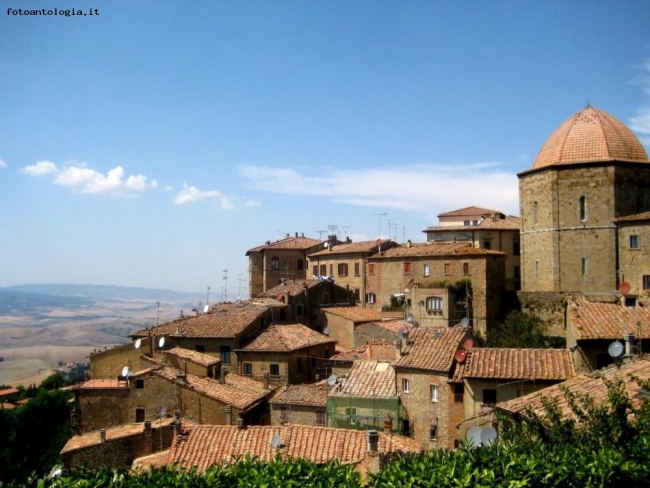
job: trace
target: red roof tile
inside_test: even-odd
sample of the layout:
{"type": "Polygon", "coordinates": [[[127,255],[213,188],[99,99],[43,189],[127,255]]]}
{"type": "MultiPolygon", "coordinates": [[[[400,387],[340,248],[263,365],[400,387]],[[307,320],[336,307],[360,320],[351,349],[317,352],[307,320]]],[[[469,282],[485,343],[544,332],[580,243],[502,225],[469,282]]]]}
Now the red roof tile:
{"type": "Polygon", "coordinates": [[[165,354],[173,355],[179,358],[184,359],[196,364],[207,367],[215,365],[220,363],[220,358],[206,354],[179,347],[175,347],[166,351],[165,350],[165,354]]]}
{"type": "Polygon", "coordinates": [[[508,215],[503,218],[494,220],[490,218],[486,218],[477,225],[469,226],[460,226],[462,225],[429,227],[423,231],[429,233],[458,232],[461,231],[468,232],[474,230],[506,230],[519,231],[521,227],[521,220],[519,217],[508,215]]]}
{"type": "Polygon", "coordinates": [[[601,303],[591,302],[581,297],[577,297],[572,300],[569,298],[568,302],[567,313],[573,327],[573,333],[576,340],[593,339],[624,339],[626,333],[630,332],[637,337],[639,333],[639,326],[642,337],[650,337],[650,309],[643,307],[626,307],[613,303],[601,303]]]}
{"type": "Polygon", "coordinates": [[[93,379],[80,384],[73,387],[73,390],[100,389],[129,389],[128,381],[124,380],[104,379],[93,379]]]}
{"type": "Polygon", "coordinates": [[[392,361],[396,359],[396,349],[394,343],[387,341],[379,341],[354,348],[348,351],[335,355],[330,358],[331,361],[340,362],[351,362],[361,360],[392,361]]]}
{"type": "Polygon", "coordinates": [[[594,399],[597,405],[607,399],[608,391],[604,379],[611,381],[619,378],[624,381],[625,388],[634,407],[639,407],[647,396],[644,390],[630,377],[635,376],[642,381],[650,381],[650,361],[646,359],[638,359],[621,366],[612,366],[606,370],[580,375],[559,384],[551,386],[519,398],[496,404],[496,408],[507,412],[520,414],[526,416],[525,408],[530,407],[536,413],[543,416],[545,412],[543,405],[543,400],[557,400],[561,415],[565,417],[575,419],[564,393],[565,388],[571,392],[586,395],[594,399]]]}
{"type": "Polygon", "coordinates": [[[309,259],[316,257],[325,257],[329,255],[356,254],[377,252],[379,246],[385,250],[388,246],[393,245],[393,241],[389,239],[384,239],[378,243],[376,240],[372,241],[364,241],[353,243],[343,243],[328,247],[324,250],[309,254],[309,259]]]}
{"type": "Polygon", "coordinates": [[[15,388],[10,388],[6,389],[0,390],[0,398],[6,397],[18,394],[21,392],[15,388]]]}
{"type": "Polygon", "coordinates": [[[415,243],[410,246],[396,246],[369,257],[370,260],[381,259],[411,257],[450,256],[481,256],[496,255],[505,256],[505,253],[480,248],[476,248],[470,243],[465,242],[461,243],[440,243],[428,242],[426,243],[415,243]]]}
{"type": "Polygon", "coordinates": [[[650,220],[650,211],[639,213],[633,215],[623,216],[613,220],[615,221],[613,222],[626,222],[645,221],[650,220]]]}
{"type": "Polygon", "coordinates": [[[590,106],[588,106],[567,119],[546,141],[539,153],[533,165],[533,169],[538,169],[543,167],[575,163],[605,161],[618,161],[644,163],[650,163],[644,148],[631,130],[620,121],[608,113],[590,106]]]}
{"type": "MultiPolygon", "coordinates": [[[[188,437],[184,440],[175,439],[167,462],[181,464],[188,468],[195,468],[202,471],[215,464],[233,462],[238,458],[247,454],[268,462],[277,456],[307,459],[317,464],[324,464],[337,459],[343,464],[352,464],[361,462],[366,454],[366,432],[362,431],[300,425],[270,426],[251,426],[240,430],[235,426],[219,426],[197,425],[188,429],[188,437]],[[280,446],[275,449],[270,443],[276,435],[280,438],[280,446]]],[[[412,439],[397,435],[390,436],[380,432],[378,449],[379,453],[402,452],[419,452],[422,448],[412,439]]]]}
{"type": "Polygon", "coordinates": [[[409,324],[406,320],[383,320],[375,322],[377,326],[392,332],[397,333],[401,330],[406,329],[411,329],[413,324],[409,324]]]}
{"type": "MultiPolygon", "coordinates": [[[[215,304],[208,313],[187,317],[154,327],[152,332],[153,336],[217,338],[234,338],[244,331],[247,327],[265,314],[269,307],[261,304],[255,304],[250,301],[222,303],[215,304]]],[[[132,338],[143,337],[148,337],[149,329],[142,329],[131,334],[132,338]]]]}
{"type": "Polygon", "coordinates": [[[396,368],[401,367],[446,372],[450,371],[454,362],[454,354],[468,335],[467,331],[459,326],[452,327],[436,327],[414,328],[409,331],[408,339],[402,349],[402,356],[393,363],[396,368]]]}
{"type": "Polygon", "coordinates": [[[253,252],[259,252],[266,249],[287,250],[307,250],[314,246],[321,245],[323,241],[316,239],[304,237],[292,237],[288,236],[282,239],[249,249],[246,254],[247,255],[253,252]]]}
{"type": "Polygon", "coordinates": [[[134,373],[135,378],[150,374],[154,374],[166,379],[182,388],[188,388],[207,397],[217,400],[225,404],[231,405],[241,410],[246,410],[256,405],[263,399],[271,394],[270,390],[264,388],[263,383],[229,372],[225,376],[225,382],[221,384],[220,380],[199,376],[165,364],[142,355],[143,360],[151,363],[153,367],[134,373]],[[178,377],[182,377],[183,381],[177,381],[178,377]]]}
{"type": "Polygon", "coordinates": [[[280,388],[270,403],[277,404],[283,404],[302,405],[320,407],[326,407],[329,392],[323,381],[318,384],[311,384],[291,385],[286,388],[280,388]]]}
{"type": "Polygon", "coordinates": [[[335,343],[336,341],[325,335],[315,331],[301,324],[275,324],[270,326],[259,333],[249,342],[243,347],[235,351],[253,352],[257,351],[264,352],[289,352],[309,347],[320,344],[335,343]]]}
{"type": "Polygon", "coordinates": [[[355,361],[352,367],[346,378],[342,379],[331,393],[331,396],[377,398],[392,398],[397,397],[396,380],[395,370],[389,362],[371,361],[355,361]]]}
{"type": "Polygon", "coordinates": [[[519,349],[497,348],[477,348],[468,350],[465,362],[457,368],[463,378],[517,379],[546,380],[558,380],[563,381],[573,377],[575,373],[571,352],[563,349],[519,349]]]}
{"type": "Polygon", "coordinates": [[[450,211],[439,214],[438,217],[464,216],[485,215],[500,214],[499,210],[493,210],[485,208],[474,206],[470,206],[464,208],[450,211]]]}
{"type": "Polygon", "coordinates": [[[381,314],[369,308],[358,306],[336,306],[332,307],[322,307],[321,310],[327,314],[329,314],[346,319],[355,323],[369,322],[381,320],[381,314]]]}
{"type": "Polygon", "coordinates": [[[330,281],[315,279],[307,279],[305,280],[288,280],[283,283],[279,284],[263,293],[258,296],[261,297],[269,297],[274,298],[280,295],[288,295],[295,296],[299,295],[305,291],[305,289],[309,289],[327,284],[328,286],[332,284],[330,281]]]}

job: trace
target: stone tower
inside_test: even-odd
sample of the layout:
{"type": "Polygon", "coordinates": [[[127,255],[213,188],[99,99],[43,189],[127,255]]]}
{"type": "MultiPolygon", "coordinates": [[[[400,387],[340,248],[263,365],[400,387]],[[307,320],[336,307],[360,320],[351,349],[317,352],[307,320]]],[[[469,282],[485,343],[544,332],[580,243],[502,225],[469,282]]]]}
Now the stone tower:
{"type": "Polygon", "coordinates": [[[531,168],[518,174],[519,182],[521,229],[522,290],[595,293],[616,291],[617,283],[617,230],[613,219],[650,210],[650,160],[638,139],[623,123],[604,111],[588,106],[565,121],[546,141],[531,168]]]}

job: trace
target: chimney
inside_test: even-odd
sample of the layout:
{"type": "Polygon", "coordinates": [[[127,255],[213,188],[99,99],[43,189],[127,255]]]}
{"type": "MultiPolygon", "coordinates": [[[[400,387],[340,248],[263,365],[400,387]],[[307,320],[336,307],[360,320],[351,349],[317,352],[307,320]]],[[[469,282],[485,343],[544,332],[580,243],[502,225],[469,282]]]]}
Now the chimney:
{"type": "Polygon", "coordinates": [[[150,420],[146,420],[144,423],[144,431],[146,432],[150,432],[151,430],[152,425],[150,420]]]}
{"type": "Polygon", "coordinates": [[[319,374],[315,374],[315,378],[314,376],[315,382],[319,382],[320,380],[320,376],[319,374]]]}
{"type": "Polygon", "coordinates": [[[238,419],[237,417],[236,423],[237,429],[242,430],[244,427],[244,422],[242,418],[240,416],[238,419]]]}
{"type": "Polygon", "coordinates": [[[220,375],[219,382],[222,384],[226,383],[225,382],[225,370],[222,365],[220,368],[220,375]]]}
{"type": "Polygon", "coordinates": [[[147,455],[153,452],[153,434],[151,426],[151,422],[152,421],[148,420],[144,422],[144,437],[143,450],[142,455],[147,455]]]}
{"type": "Polygon", "coordinates": [[[389,413],[385,418],[384,421],[384,433],[389,435],[392,433],[393,423],[392,418],[389,413]]]}
{"type": "Polygon", "coordinates": [[[106,442],[106,429],[101,429],[100,432],[100,443],[102,443],[102,444],[106,442]]]}
{"type": "Polygon", "coordinates": [[[295,232],[295,238],[298,238],[298,232],[295,232]]]}
{"type": "Polygon", "coordinates": [[[230,405],[226,405],[225,409],[226,419],[226,425],[232,425],[232,406],[230,405]]]}
{"type": "Polygon", "coordinates": [[[264,389],[269,389],[269,373],[268,371],[264,371],[263,374],[263,385],[264,389]]]}
{"type": "Polygon", "coordinates": [[[398,339],[394,341],[396,352],[396,358],[399,359],[402,355],[402,341],[398,339]]]}
{"type": "Polygon", "coordinates": [[[379,434],[377,430],[371,430],[366,432],[367,448],[367,452],[370,454],[377,454],[378,452],[379,434]]]}
{"type": "Polygon", "coordinates": [[[633,355],[634,347],[634,334],[630,332],[626,332],[624,337],[625,339],[625,354],[628,358],[629,357],[633,355]]]}

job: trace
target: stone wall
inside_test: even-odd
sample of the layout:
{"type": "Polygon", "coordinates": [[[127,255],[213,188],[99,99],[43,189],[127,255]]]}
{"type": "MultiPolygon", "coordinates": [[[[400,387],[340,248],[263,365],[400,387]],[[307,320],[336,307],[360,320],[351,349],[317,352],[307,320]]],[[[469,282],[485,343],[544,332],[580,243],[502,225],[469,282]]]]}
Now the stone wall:
{"type": "Polygon", "coordinates": [[[106,350],[93,353],[89,355],[90,372],[92,379],[116,379],[121,373],[123,368],[126,366],[132,371],[137,370],[140,360],[140,355],[151,352],[151,340],[148,338],[142,338],[140,348],[136,349],[133,342],[118,346],[113,347],[106,350]]]}
{"type": "Polygon", "coordinates": [[[81,388],[75,390],[74,427],[75,433],[80,434],[133,422],[135,418],[129,409],[130,401],[130,391],[125,381],[125,388],[102,388],[81,388]]]}
{"type": "Polygon", "coordinates": [[[546,326],[546,335],[551,336],[562,337],[566,337],[565,316],[565,294],[560,292],[535,292],[519,291],[517,294],[522,312],[537,316],[545,322],[546,326]]]}
{"type": "Polygon", "coordinates": [[[286,423],[315,426],[320,425],[327,425],[317,423],[317,413],[321,412],[325,414],[326,408],[325,406],[315,407],[317,406],[297,405],[288,405],[276,403],[270,404],[271,410],[271,425],[277,426],[286,423]],[[282,419],[282,410],[286,408],[286,415],[288,419],[286,421],[282,419]]]}

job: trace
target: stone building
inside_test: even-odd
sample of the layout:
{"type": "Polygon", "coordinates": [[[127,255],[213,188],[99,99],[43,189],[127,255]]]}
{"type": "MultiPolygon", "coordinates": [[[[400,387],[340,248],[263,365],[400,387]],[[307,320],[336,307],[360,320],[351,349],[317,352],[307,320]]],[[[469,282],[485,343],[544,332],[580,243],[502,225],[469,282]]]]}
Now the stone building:
{"type": "Polygon", "coordinates": [[[470,243],[455,243],[439,244],[431,242],[423,244],[410,244],[394,247],[368,258],[368,284],[369,306],[376,310],[401,308],[404,318],[411,312],[415,321],[422,326],[447,326],[459,323],[463,317],[468,317],[475,330],[485,335],[488,328],[497,321],[500,310],[502,293],[505,288],[505,252],[476,248],[470,243]],[[469,289],[465,286],[468,282],[472,285],[469,289]],[[459,294],[452,290],[462,290],[459,294]]]}
{"type": "Polygon", "coordinates": [[[637,354],[641,352],[650,350],[650,310],[646,307],[627,307],[619,303],[592,302],[581,296],[569,295],[566,302],[566,336],[567,346],[572,352],[577,371],[581,373],[590,372],[605,367],[614,361],[608,350],[613,341],[619,341],[621,345],[629,341],[626,345],[626,355],[637,354]]]}
{"type": "Polygon", "coordinates": [[[355,339],[355,331],[361,325],[376,321],[381,320],[381,316],[377,311],[359,306],[336,306],[332,307],[321,307],[318,311],[318,320],[328,331],[328,335],[342,346],[346,348],[352,348],[356,346],[355,339]]]}
{"type": "MultiPolygon", "coordinates": [[[[293,238],[289,233],[285,237],[274,242],[268,241],[263,245],[249,249],[246,253],[249,259],[249,297],[254,298],[280,283],[282,279],[289,280],[303,280],[307,278],[307,256],[314,252],[324,249],[327,242],[296,234],[293,238]]],[[[330,245],[337,242],[335,236],[330,236],[330,245]]]]}
{"type": "Polygon", "coordinates": [[[615,220],[618,230],[619,289],[624,294],[623,303],[628,306],[642,305],[646,306],[650,305],[650,211],[619,218],[615,220]]]}
{"type": "Polygon", "coordinates": [[[259,332],[240,348],[235,350],[239,358],[238,373],[247,377],[260,380],[267,374],[272,385],[279,385],[315,382],[326,373],[325,364],[330,356],[334,354],[336,341],[328,336],[315,331],[301,324],[274,324],[259,332]]]}
{"type": "Polygon", "coordinates": [[[367,259],[380,250],[386,250],[395,244],[391,239],[372,241],[365,241],[353,243],[348,240],[346,242],[330,245],[324,250],[308,254],[309,267],[314,276],[329,276],[336,280],[337,285],[348,288],[353,294],[355,302],[365,306],[366,302],[367,280],[367,259]]]}
{"type": "Polygon", "coordinates": [[[506,256],[505,269],[505,289],[509,291],[519,290],[521,285],[520,250],[520,218],[515,216],[507,215],[499,211],[473,206],[438,214],[439,226],[429,227],[423,231],[427,236],[427,241],[439,243],[460,242],[470,242],[476,247],[504,252],[506,256]]]}
{"type": "Polygon", "coordinates": [[[436,448],[455,448],[459,437],[458,426],[463,419],[464,411],[461,397],[459,402],[456,387],[452,380],[456,363],[455,355],[465,341],[472,337],[468,330],[456,327],[416,328],[409,331],[408,338],[404,341],[400,358],[393,362],[396,373],[397,386],[401,401],[404,406],[403,432],[411,436],[425,449],[436,448]]]}
{"type": "Polygon", "coordinates": [[[327,425],[326,412],[328,397],[328,388],[323,380],[316,384],[289,385],[284,388],[280,388],[269,402],[271,413],[271,425],[297,424],[301,425],[322,426],[327,425]]]}
{"type": "Polygon", "coordinates": [[[368,361],[393,362],[399,355],[399,351],[394,342],[386,341],[380,341],[369,343],[337,354],[331,357],[329,365],[332,374],[339,376],[349,373],[353,365],[358,361],[368,361]]]}
{"type": "Polygon", "coordinates": [[[617,232],[615,219],[650,211],[650,161],[641,143],[623,123],[604,111],[588,106],[566,120],[545,142],[532,167],[518,174],[521,222],[522,289],[526,291],[544,291],[592,293],[615,292],[619,283],[617,232]]]}
{"type": "Polygon", "coordinates": [[[392,344],[398,339],[399,332],[405,330],[410,329],[413,325],[406,320],[382,320],[380,321],[370,322],[361,324],[355,327],[355,344],[358,346],[383,341],[387,341],[392,344]]]}
{"type": "MultiPolygon", "coordinates": [[[[572,378],[576,373],[570,350],[561,349],[520,349],[498,348],[474,348],[466,351],[465,359],[457,365],[452,381],[460,386],[457,390],[463,403],[465,419],[472,419],[497,403],[521,397],[546,387],[572,378]]],[[[465,430],[476,422],[470,421],[460,428],[460,438],[465,438],[465,430]]]]}

